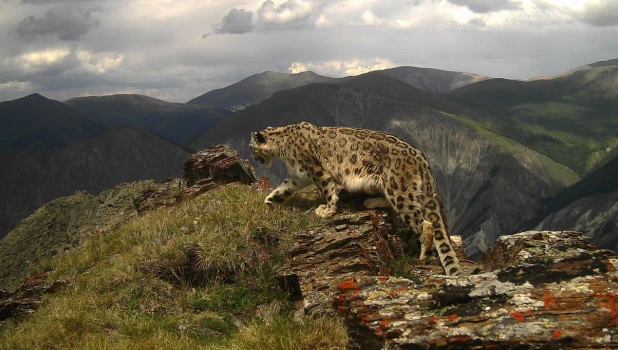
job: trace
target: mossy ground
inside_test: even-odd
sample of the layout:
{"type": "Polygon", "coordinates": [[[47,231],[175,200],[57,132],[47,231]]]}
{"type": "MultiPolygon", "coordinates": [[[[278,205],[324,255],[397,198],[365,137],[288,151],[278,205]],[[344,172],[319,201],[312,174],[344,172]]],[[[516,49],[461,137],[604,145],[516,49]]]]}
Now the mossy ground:
{"type": "Polygon", "coordinates": [[[309,210],[319,203],[311,193],[299,195],[286,207],[270,208],[262,204],[266,193],[241,185],[228,185],[172,207],[150,211],[109,232],[92,235],[84,244],[68,253],[41,264],[37,269],[48,271],[51,280],[65,279],[69,283],[61,290],[44,298],[39,309],[31,316],[7,322],[0,326],[0,349],[193,349],[197,348],[234,349],[286,349],[343,348],[347,342],[346,332],[339,319],[295,319],[287,295],[278,285],[275,272],[284,262],[295,233],[313,228],[323,223],[309,210]]]}

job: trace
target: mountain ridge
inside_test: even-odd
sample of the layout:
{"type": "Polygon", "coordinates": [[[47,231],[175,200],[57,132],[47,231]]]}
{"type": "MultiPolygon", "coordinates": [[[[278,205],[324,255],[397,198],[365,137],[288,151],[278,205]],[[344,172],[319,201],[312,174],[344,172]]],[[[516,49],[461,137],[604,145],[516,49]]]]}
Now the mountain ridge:
{"type": "Polygon", "coordinates": [[[248,77],[226,87],[209,91],[188,101],[187,104],[202,105],[207,105],[234,110],[242,109],[249,105],[258,103],[271,96],[275,92],[317,82],[328,82],[338,80],[335,78],[331,78],[322,76],[310,71],[292,74],[280,73],[270,71],[266,71],[248,77]]]}
{"type": "Polygon", "coordinates": [[[0,124],[4,127],[0,128],[0,154],[11,154],[23,152],[34,152],[60,148],[78,141],[85,140],[111,128],[109,124],[98,121],[58,101],[49,99],[36,93],[21,98],[0,103],[0,124]]]}
{"type": "Polygon", "coordinates": [[[92,117],[103,122],[121,126],[131,126],[138,127],[159,135],[178,144],[186,144],[196,137],[202,131],[216,124],[230,115],[232,113],[220,108],[167,102],[147,96],[134,94],[118,94],[116,95],[80,97],[73,98],[66,101],[64,103],[75,108],[92,117]]]}
{"type": "Polygon", "coordinates": [[[587,67],[571,71],[555,78],[530,81],[515,81],[503,79],[491,79],[471,84],[447,93],[446,96],[482,113],[468,115],[474,120],[482,124],[487,128],[514,139],[568,166],[581,176],[588,173],[609,158],[618,145],[618,101],[618,65],[614,65],[618,60],[611,60],[592,68],[587,67]]]}
{"type": "Polygon", "coordinates": [[[91,139],[82,141],[62,148],[53,152],[24,153],[15,155],[0,155],[0,191],[4,199],[0,202],[0,237],[4,237],[20,220],[29,215],[46,202],[60,196],[68,195],[78,190],[96,193],[123,182],[147,179],[160,179],[180,174],[181,162],[191,152],[182,146],[173,144],[161,137],[140,129],[131,127],[123,127],[110,130],[91,139]]]}

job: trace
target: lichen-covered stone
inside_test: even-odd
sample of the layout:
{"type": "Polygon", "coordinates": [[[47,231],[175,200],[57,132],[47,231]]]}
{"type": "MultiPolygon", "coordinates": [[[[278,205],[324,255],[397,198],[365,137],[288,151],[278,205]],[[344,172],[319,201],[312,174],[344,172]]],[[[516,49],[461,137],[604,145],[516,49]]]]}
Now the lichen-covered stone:
{"type": "MultiPolygon", "coordinates": [[[[280,273],[289,290],[291,284],[296,284],[299,289],[294,292],[302,300],[305,313],[310,315],[327,314],[336,314],[331,303],[337,292],[336,286],[340,281],[358,276],[384,274],[390,274],[390,262],[393,258],[389,244],[385,238],[390,230],[390,226],[386,213],[379,211],[364,211],[340,216],[321,228],[297,236],[295,244],[290,252],[290,264],[280,273]]],[[[394,236],[390,239],[397,240],[394,236]]]]}
{"type": "MultiPolygon", "coordinates": [[[[333,300],[338,294],[338,286],[342,281],[351,280],[364,276],[388,275],[392,273],[394,259],[404,255],[404,243],[400,237],[395,235],[388,213],[380,210],[366,210],[348,214],[341,214],[318,229],[297,236],[295,246],[289,251],[290,261],[288,265],[281,273],[281,284],[285,286],[295,299],[302,300],[304,312],[309,315],[336,314],[336,310],[332,306],[333,300]]],[[[434,265],[425,265],[418,267],[428,274],[443,274],[442,268],[436,260],[434,265]]],[[[471,270],[470,265],[476,264],[464,263],[464,269],[471,270]]],[[[419,252],[407,252],[418,257],[419,252]]],[[[461,249],[460,245],[455,244],[454,249],[461,249]]],[[[409,239],[418,239],[412,235],[409,239]]]]}
{"type": "Polygon", "coordinates": [[[499,270],[457,278],[435,275],[421,269],[414,279],[387,277],[362,277],[341,282],[338,287],[341,294],[335,299],[335,306],[346,319],[350,335],[350,348],[366,349],[431,348],[614,348],[618,347],[618,312],[616,298],[618,287],[618,260],[612,252],[594,249],[581,234],[569,232],[534,231],[502,238],[484,260],[493,262],[488,266],[502,266],[499,270]]]}
{"type": "Polygon", "coordinates": [[[227,145],[218,145],[205,150],[200,151],[188,157],[183,164],[183,171],[182,180],[185,187],[190,187],[203,180],[219,184],[223,184],[233,182],[240,182],[244,184],[251,184],[257,181],[257,177],[254,169],[247,160],[240,159],[237,152],[227,145]]]}

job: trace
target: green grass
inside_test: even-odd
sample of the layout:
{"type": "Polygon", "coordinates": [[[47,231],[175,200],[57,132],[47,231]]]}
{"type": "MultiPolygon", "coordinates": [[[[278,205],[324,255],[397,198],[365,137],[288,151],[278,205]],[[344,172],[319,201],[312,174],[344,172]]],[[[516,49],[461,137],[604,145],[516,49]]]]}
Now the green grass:
{"type": "Polygon", "coordinates": [[[0,326],[0,349],[143,349],[250,348],[309,349],[314,344],[324,344],[326,348],[343,348],[348,340],[339,320],[294,320],[289,317],[290,303],[285,292],[278,287],[275,270],[283,264],[295,233],[316,227],[322,222],[313,215],[303,213],[316,202],[301,197],[287,206],[271,209],[262,204],[266,192],[258,192],[247,186],[230,185],[169,208],[163,208],[149,212],[107,233],[94,235],[79,248],[59,258],[46,261],[39,269],[48,270],[50,279],[63,279],[69,282],[61,291],[44,297],[39,309],[32,316],[7,322],[0,326]]]}
{"type": "Polygon", "coordinates": [[[518,159],[528,168],[532,170],[537,176],[566,185],[570,185],[579,180],[579,176],[564,163],[551,158],[543,153],[536,153],[530,152],[529,145],[522,144],[521,142],[506,135],[495,131],[496,126],[491,124],[486,121],[481,121],[453,114],[443,113],[446,115],[472,128],[481,136],[489,140],[493,147],[497,147],[500,152],[514,155],[518,159]]]}

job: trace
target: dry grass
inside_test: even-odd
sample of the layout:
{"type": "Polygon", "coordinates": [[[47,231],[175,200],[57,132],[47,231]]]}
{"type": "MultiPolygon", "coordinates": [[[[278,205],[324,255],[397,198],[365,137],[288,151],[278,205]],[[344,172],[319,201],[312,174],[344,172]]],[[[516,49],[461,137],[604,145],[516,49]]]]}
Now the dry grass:
{"type": "Polygon", "coordinates": [[[270,349],[293,349],[297,350],[322,349],[345,349],[347,342],[346,329],[341,320],[328,318],[309,318],[302,320],[293,320],[286,317],[281,317],[265,322],[255,322],[247,326],[240,329],[237,335],[228,342],[214,348],[224,350],[224,349],[243,350],[270,349]]]}

